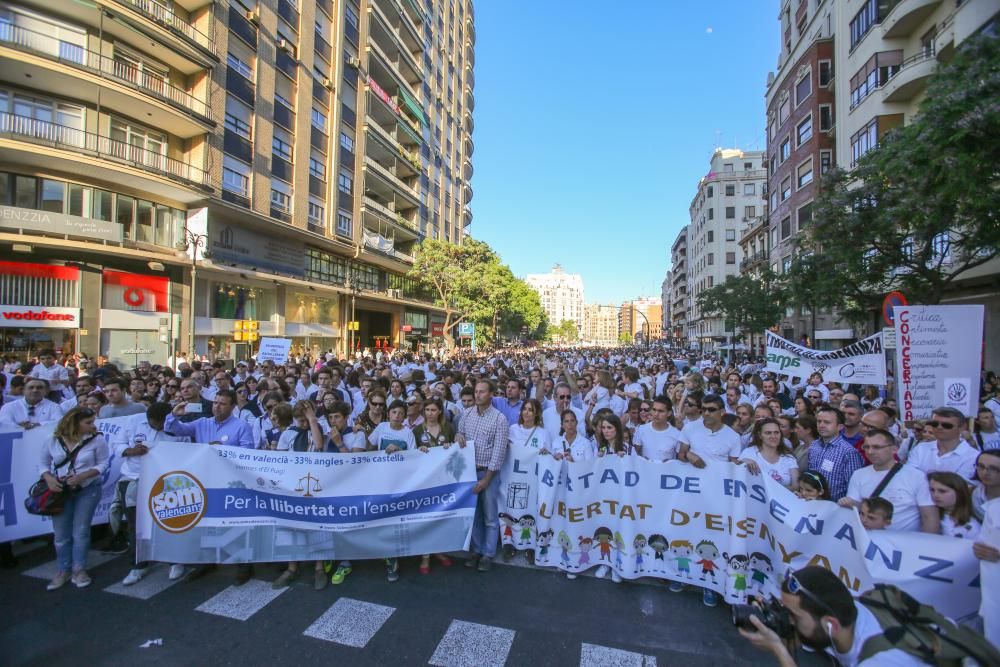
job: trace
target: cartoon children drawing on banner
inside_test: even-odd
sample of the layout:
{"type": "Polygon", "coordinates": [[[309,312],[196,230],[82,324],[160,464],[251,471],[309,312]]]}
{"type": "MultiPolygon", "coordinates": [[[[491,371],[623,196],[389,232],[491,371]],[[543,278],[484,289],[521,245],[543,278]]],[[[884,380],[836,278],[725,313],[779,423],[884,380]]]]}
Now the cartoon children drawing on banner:
{"type": "Polygon", "coordinates": [[[699,559],[695,563],[701,566],[702,570],[700,581],[707,581],[707,577],[710,576],[713,583],[717,583],[715,571],[718,566],[714,561],[720,557],[718,549],[712,541],[704,540],[698,542],[695,548],[695,552],[699,559]]]}

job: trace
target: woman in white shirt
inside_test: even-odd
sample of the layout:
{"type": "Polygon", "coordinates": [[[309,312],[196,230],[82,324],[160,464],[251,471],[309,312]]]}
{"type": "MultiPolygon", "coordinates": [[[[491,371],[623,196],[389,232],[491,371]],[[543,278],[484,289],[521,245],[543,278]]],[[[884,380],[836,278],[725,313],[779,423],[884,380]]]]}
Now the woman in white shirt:
{"type": "Polygon", "coordinates": [[[52,517],[58,572],[48,585],[46,590],[56,590],[70,581],[80,589],[92,584],[86,570],[86,561],[89,549],[91,525],[94,513],[102,495],[102,476],[107,470],[109,459],[109,448],[103,436],[96,429],[94,412],[88,408],[78,407],[71,410],[58,422],[51,439],[42,449],[39,468],[40,474],[52,492],[67,491],[63,512],[52,517]]]}
{"type": "Polygon", "coordinates": [[[562,431],[555,447],[554,457],[558,460],[563,458],[571,462],[596,459],[597,454],[596,448],[593,441],[589,440],[586,436],[578,432],[577,416],[572,410],[566,409],[561,414],[562,431]]]}
{"type": "Polygon", "coordinates": [[[546,429],[542,425],[542,410],[540,402],[535,399],[525,399],[519,413],[518,422],[509,428],[509,445],[517,445],[547,451],[551,449],[551,437],[546,429]]]}
{"type": "Polygon", "coordinates": [[[750,447],[744,448],[739,457],[740,463],[746,465],[749,472],[754,475],[765,474],[794,492],[798,487],[798,463],[789,447],[784,444],[779,423],[774,418],[765,418],[758,421],[754,429],[750,447]]]}

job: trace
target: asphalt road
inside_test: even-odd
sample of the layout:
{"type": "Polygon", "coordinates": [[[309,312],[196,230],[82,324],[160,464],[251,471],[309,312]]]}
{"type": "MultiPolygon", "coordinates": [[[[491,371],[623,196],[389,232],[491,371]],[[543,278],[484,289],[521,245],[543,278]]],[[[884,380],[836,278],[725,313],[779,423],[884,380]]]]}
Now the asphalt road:
{"type": "Polygon", "coordinates": [[[489,574],[468,570],[457,563],[447,570],[436,563],[431,575],[419,575],[415,558],[403,560],[400,581],[387,583],[381,562],[360,562],[342,585],[315,592],[309,567],[290,587],[273,592],[269,583],[280,573],[277,565],[257,565],[255,578],[243,587],[232,587],[235,568],[221,568],[202,578],[169,583],[166,566],[160,565],[141,583],[125,589],[119,583],[130,567],[124,555],[90,567],[93,585],[80,591],[70,585],[51,593],[44,588],[54,566],[52,546],[41,545],[21,555],[18,569],[0,571],[0,606],[5,612],[0,637],[0,653],[4,665],[259,665],[306,665],[332,661],[338,665],[638,665],[664,665],[775,664],[772,659],[747,645],[730,624],[728,607],[705,608],[696,590],[673,595],[661,583],[614,583],[585,576],[573,581],[553,571],[497,563],[489,574]]]}

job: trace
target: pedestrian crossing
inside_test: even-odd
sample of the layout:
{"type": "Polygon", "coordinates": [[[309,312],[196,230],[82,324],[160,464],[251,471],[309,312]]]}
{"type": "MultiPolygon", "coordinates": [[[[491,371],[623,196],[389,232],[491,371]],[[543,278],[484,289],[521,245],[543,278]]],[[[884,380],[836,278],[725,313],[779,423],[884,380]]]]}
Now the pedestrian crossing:
{"type": "MultiPolygon", "coordinates": [[[[436,645],[427,663],[436,667],[505,667],[518,635],[516,630],[457,619],[451,619],[446,631],[436,645]]],[[[339,597],[301,632],[304,637],[356,649],[364,649],[372,643],[397,611],[394,607],[348,597],[339,597]]],[[[253,579],[240,586],[230,585],[194,607],[194,611],[245,623],[263,611],[277,599],[296,589],[288,587],[273,589],[269,581],[253,579]]],[[[150,566],[145,576],[135,584],[124,586],[120,581],[104,588],[102,592],[148,602],[186,580],[169,580],[169,564],[155,563],[150,566]]],[[[579,663],[581,667],[656,667],[657,661],[654,656],[586,643],[581,643],[579,663]]],[[[22,572],[26,576],[37,579],[48,579],[55,575],[58,569],[55,560],[22,572]]],[[[91,551],[89,563],[91,571],[113,559],[114,555],[91,551]]]]}

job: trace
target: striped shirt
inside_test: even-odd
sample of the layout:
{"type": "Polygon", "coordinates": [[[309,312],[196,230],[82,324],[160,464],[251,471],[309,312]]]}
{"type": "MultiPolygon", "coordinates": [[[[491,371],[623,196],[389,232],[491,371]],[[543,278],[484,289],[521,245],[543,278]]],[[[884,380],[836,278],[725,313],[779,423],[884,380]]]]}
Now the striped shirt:
{"type": "Polygon", "coordinates": [[[809,468],[821,472],[828,482],[831,499],[837,501],[846,495],[850,479],[853,473],[864,466],[864,462],[861,456],[853,446],[840,435],[827,442],[821,438],[815,440],[810,446],[808,454],[808,462],[809,468]]]}
{"type": "Polygon", "coordinates": [[[491,405],[481,412],[476,406],[466,409],[460,419],[458,429],[458,433],[464,436],[467,443],[474,443],[476,468],[486,468],[492,471],[499,471],[505,461],[509,439],[509,426],[507,420],[501,412],[491,405]]]}

